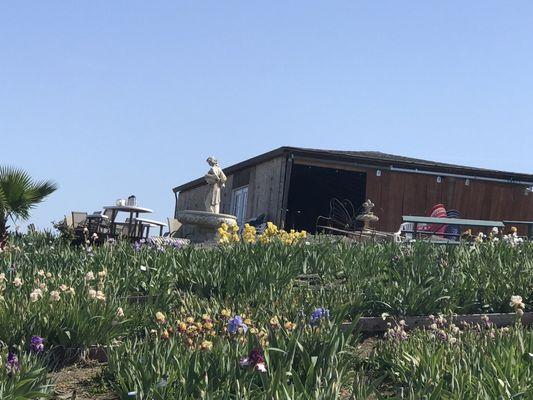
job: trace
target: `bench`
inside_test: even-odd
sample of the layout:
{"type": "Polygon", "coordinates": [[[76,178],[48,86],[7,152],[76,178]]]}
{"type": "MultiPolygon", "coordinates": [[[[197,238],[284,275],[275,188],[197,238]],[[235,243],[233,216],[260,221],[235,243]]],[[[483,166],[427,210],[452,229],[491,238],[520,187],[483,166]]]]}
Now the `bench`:
{"type": "MultiPolygon", "coordinates": [[[[493,227],[502,228],[506,227],[502,221],[479,220],[456,218],[442,218],[418,216],[402,216],[403,222],[406,223],[414,223],[413,231],[403,231],[405,232],[412,233],[414,236],[422,234],[434,234],[434,232],[425,230],[418,230],[418,224],[429,224],[441,226],[444,225],[451,225],[465,227],[494,228],[493,227]]],[[[460,239],[461,233],[455,234],[447,233],[446,236],[455,236],[460,239]]]]}

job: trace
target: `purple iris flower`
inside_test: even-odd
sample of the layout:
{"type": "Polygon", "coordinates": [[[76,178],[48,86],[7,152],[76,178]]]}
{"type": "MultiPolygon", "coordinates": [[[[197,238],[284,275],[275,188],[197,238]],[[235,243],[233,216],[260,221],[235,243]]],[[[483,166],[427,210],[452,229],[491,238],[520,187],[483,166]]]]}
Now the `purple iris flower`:
{"type": "Polygon", "coordinates": [[[134,250],[136,251],[140,251],[142,246],[142,244],[138,241],[136,241],[133,246],[134,250]]]}
{"type": "Polygon", "coordinates": [[[247,357],[241,358],[239,362],[241,367],[252,367],[257,370],[261,372],[267,372],[264,355],[262,350],[258,348],[254,348],[247,357]]]}
{"type": "Polygon", "coordinates": [[[242,328],[245,334],[247,332],[248,328],[246,324],[244,324],[242,317],[238,315],[235,316],[229,320],[228,324],[227,329],[229,333],[233,334],[237,333],[239,328],[242,328]]]}
{"type": "Polygon", "coordinates": [[[7,370],[10,375],[15,373],[19,371],[20,369],[20,365],[19,361],[17,357],[13,352],[9,352],[8,355],[6,365],[7,370]]]}
{"type": "Polygon", "coordinates": [[[39,353],[44,351],[44,340],[42,337],[36,336],[32,336],[31,338],[30,347],[30,351],[35,353],[39,353]]]}
{"type": "Polygon", "coordinates": [[[330,316],[329,310],[322,307],[321,307],[314,310],[311,315],[311,320],[310,322],[312,326],[313,326],[317,325],[320,321],[322,319],[329,319],[329,314],[330,316]]]}

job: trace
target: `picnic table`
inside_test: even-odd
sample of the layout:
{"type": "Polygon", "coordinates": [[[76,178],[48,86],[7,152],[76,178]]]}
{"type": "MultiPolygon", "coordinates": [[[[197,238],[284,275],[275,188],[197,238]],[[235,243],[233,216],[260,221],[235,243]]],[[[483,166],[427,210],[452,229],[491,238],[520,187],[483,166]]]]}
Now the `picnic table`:
{"type": "MultiPolygon", "coordinates": [[[[412,231],[406,231],[415,235],[424,234],[433,234],[436,232],[418,229],[418,224],[428,224],[441,226],[445,225],[449,225],[465,227],[470,227],[491,228],[495,227],[500,228],[504,228],[505,224],[501,221],[481,220],[454,218],[442,218],[418,216],[402,216],[403,222],[413,223],[414,227],[412,231]]],[[[448,236],[453,236],[460,237],[462,233],[456,234],[445,233],[448,236]]]]}
{"type": "Polygon", "coordinates": [[[144,228],[146,228],[146,238],[147,236],[148,238],[149,234],[150,227],[159,227],[160,229],[160,236],[164,235],[163,234],[163,228],[167,226],[167,224],[163,222],[144,218],[140,218],[136,217],[133,219],[138,223],[140,223],[140,233],[141,237],[145,235],[143,235],[144,228]]]}
{"type": "Polygon", "coordinates": [[[527,237],[529,239],[533,239],[533,221],[515,221],[505,220],[503,221],[505,225],[526,225],[527,227],[528,232],[527,237]]]}
{"type": "Polygon", "coordinates": [[[139,231],[141,234],[141,228],[140,223],[136,220],[141,213],[152,213],[153,210],[144,207],[128,205],[116,205],[114,206],[104,206],[103,209],[112,211],[111,216],[109,219],[110,223],[110,233],[112,236],[116,236],[116,230],[117,226],[126,226],[129,228],[127,230],[130,236],[135,237],[139,231]],[[124,223],[120,223],[116,222],[116,218],[119,212],[124,212],[129,214],[128,220],[124,223]]]}

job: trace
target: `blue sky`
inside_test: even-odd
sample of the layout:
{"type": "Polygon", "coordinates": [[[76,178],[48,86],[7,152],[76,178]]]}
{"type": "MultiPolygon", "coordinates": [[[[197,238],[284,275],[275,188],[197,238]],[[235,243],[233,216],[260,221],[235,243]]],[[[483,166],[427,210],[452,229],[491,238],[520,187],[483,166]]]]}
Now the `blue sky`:
{"type": "Polygon", "coordinates": [[[533,173],[533,1],[296,1],[270,2],[248,1],[127,1],[51,1],[3,2],[0,6],[0,133],[2,154],[0,162],[24,168],[38,179],[54,179],[61,188],[35,210],[30,221],[43,228],[72,210],[92,211],[134,193],[140,204],[157,210],[153,217],[161,220],[173,214],[174,198],[171,188],[206,173],[205,157],[215,154],[223,167],[283,145],[351,150],[374,150],[440,161],[529,173],[533,173]]]}

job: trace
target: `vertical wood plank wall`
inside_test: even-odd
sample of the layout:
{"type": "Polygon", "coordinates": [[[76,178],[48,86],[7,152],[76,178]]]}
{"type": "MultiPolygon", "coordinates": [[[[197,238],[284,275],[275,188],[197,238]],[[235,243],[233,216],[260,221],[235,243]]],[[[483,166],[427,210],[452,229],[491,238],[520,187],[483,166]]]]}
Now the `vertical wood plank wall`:
{"type": "MultiPolygon", "coordinates": [[[[469,185],[465,185],[465,179],[459,178],[443,177],[439,184],[436,176],[419,174],[412,174],[401,172],[392,172],[383,170],[380,177],[376,176],[376,170],[367,169],[367,195],[376,205],[374,212],[380,217],[380,221],[375,225],[377,229],[385,231],[396,231],[401,223],[401,215],[427,215],[434,205],[440,203],[444,204],[447,209],[455,209],[459,211],[462,217],[472,219],[501,220],[533,220],[533,194],[524,195],[524,186],[488,181],[471,180],[469,185]]],[[[524,234],[525,227],[519,227],[524,234]]]]}
{"type": "MultiPolygon", "coordinates": [[[[178,210],[194,210],[205,211],[205,198],[207,190],[207,185],[202,185],[179,193],[175,211],[175,217],[176,219],[178,210]]],[[[220,213],[230,213],[232,184],[233,182],[233,176],[228,176],[228,178],[225,187],[221,192],[221,202],[220,213]]]]}
{"type": "Polygon", "coordinates": [[[281,211],[283,192],[283,186],[285,171],[286,161],[285,157],[277,157],[270,160],[252,167],[248,192],[247,218],[255,217],[265,212],[269,221],[279,224],[281,211]]]}

